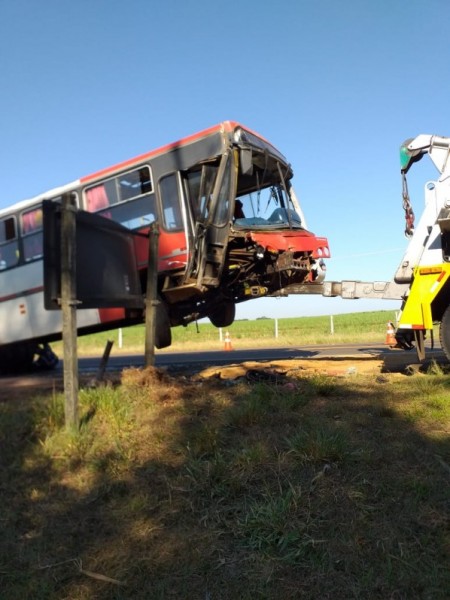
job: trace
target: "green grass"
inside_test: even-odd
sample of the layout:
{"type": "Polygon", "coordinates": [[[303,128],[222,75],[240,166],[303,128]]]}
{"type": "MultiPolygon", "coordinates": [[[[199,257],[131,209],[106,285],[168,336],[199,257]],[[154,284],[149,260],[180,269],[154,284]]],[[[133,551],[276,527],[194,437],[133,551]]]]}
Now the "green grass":
{"type": "MultiPolygon", "coordinates": [[[[384,343],[386,335],[386,322],[395,320],[394,311],[378,311],[335,315],[333,319],[334,334],[331,333],[330,316],[304,317],[278,319],[278,338],[275,337],[275,321],[271,319],[239,320],[225,330],[230,333],[233,346],[243,348],[263,346],[283,346],[290,345],[297,346],[313,344],[333,344],[349,342],[369,342],[384,343]]],[[[144,324],[121,329],[122,348],[119,348],[119,331],[115,330],[79,337],[78,344],[79,354],[101,354],[108,340],[114,341],[113,352],[144,352],[145,329],[144,324]]],[[[173,344],[166,350],[173,351],[191,349],[223,349],[223,343],[220,339],[220,331],[208,322],[201,322],[197,324],[192,323],[186,327],[173,327],[172,332],[173,344]]],[[[62,355],[62,343],[51,344],[58,354],[62,355]]]]}
{"type": "Polygon", "coordinates": [[[290,453],[303,464],[310,462],[336,462],[343,460],[348,451],[347,437],[345,433],[335,428],[325,427],[319,427],[316,422],[313,425],[303,426],[290,437],[286,439],[286,444],[290,453]]]}
{"type": "Polygon", "coordinates": [[[449,563],[450,553],[448,492],[450,455],[448,395],[450,376],[436,367],[410,376],[386,375],[378,383],[372,375],[334,376],[300,374],[294,379],[263,382],[239,382],[231,386],[215,379],[201,380],[184,376],[172,377],[154,369],[125,371],[120,382],[80,392],[81,427],[77,433],[64,430],[63,396],[56,391],[36,396],[14,390],[10,399],[0,402],[0,485],[2,496],[0,551],[0,595],[2,600],[97,599],[275,599],[414,599],[447,600],[450,587],[449,563]]]}

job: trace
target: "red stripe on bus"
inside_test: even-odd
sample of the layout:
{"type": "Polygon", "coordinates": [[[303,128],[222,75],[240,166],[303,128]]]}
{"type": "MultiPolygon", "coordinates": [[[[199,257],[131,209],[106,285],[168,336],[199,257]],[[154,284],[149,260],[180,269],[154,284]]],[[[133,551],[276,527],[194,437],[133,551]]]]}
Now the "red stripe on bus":
{"type": "Polygon", "coordinates": [[[181,145],[185,145],[216,132],[225,131],[229,132],[239,125],[239,124],[230,120],[219,125],[214,126],[197,133],[184,138],[176,142],[171,143],[154,150],[117,164],[106,168],[84,177],[80,178],[80,183],[85,183],[97,178],[102,177],[108,174],[146,160],[156,155],[176,149],[181,145]]]}
{"type": "Polygon", "coordinates": [[[39,287],[33,288],[5,296],[0,297],[0,302],[3,302],[26,296],[32,295],[36,293],[43,292],[44,288],[45,287],[41,286],[39,287]]]}
{"type": "Polygon", "coordinates": [[[99,315],[101,323],[118,321],[125,319],[125,309],[121,308],[106,308],[102,309],[99,309],[99,315]]]}

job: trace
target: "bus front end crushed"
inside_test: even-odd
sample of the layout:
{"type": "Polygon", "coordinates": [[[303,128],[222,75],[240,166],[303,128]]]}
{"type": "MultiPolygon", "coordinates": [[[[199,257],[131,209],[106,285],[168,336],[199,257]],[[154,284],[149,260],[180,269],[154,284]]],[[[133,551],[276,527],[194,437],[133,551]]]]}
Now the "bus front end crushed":
{"type": "Polygon", "coordinates": [[[229,246],[229,255],[225,277],[225,281],[237,302],[260,296],[271,295],[292,284],[320,283],[324,280],[326,268],[324,259],[330,256],[327,238],[317,237],[306,230],[296,231],[280,232],[251,231],[240,235],[236,233],[232,236],[229,246]]]}

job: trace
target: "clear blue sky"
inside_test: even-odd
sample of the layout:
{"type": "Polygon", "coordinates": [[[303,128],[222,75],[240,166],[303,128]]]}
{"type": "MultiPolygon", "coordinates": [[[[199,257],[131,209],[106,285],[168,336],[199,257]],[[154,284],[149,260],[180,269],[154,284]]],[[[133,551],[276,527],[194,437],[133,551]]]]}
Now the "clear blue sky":
{"type": "MultiPolygon", "coordinates": [[[[405,247],[398,150],[404,140],[424,132],[450,136],[447,101],[450,97],[449,44],[450,2],[446,0],[284,0],[268,3],[257,0],[206,1],[104,0],[0,0],[1,93],[0,98],[0,157],[2,188],[0,208],[228,119],[238,120],[264,135],[288,157],[295,171],[294,183],[311,231],[329,238],[332,256],[328,263],[328,279],[391,280],[405,247]]],[[[283,300],[263,299],[239,305],[237,317],[312,315],[397,307],[397,303],[358,301],[296,296],[283,300]]],[[[411,173],[410,189],[416,214],[420,216],[425,179],[436,176],[429,166],[420,164],[411,173]]]]}

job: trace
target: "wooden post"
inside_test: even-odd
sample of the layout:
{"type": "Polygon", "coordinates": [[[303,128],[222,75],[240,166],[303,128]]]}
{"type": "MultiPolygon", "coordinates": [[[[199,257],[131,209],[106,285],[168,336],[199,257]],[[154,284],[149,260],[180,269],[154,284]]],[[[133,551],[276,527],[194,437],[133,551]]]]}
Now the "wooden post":
{"type": "Polygon", "coordinates": [[[145,366],[153,366],[155,362],[155,348],[156,326],[156,309],[159,303],[157,286],[158,276],[158,260],[159,238],[159,226],[157,222],[153,222],[150,227],[147,278],[147,285],[145,305],[146,313],[145,344],[145,366]]]}
{"type": "Polygon", "coordinates": [[[61,293],[62,327],[63,340],[65,411],[65,424],[67,429],[79,428],[78,403],[78,361],[77,357],[76,282],[76,209],[70,194],[64,194],[62,198],[61,227],[61,293]]]}

